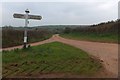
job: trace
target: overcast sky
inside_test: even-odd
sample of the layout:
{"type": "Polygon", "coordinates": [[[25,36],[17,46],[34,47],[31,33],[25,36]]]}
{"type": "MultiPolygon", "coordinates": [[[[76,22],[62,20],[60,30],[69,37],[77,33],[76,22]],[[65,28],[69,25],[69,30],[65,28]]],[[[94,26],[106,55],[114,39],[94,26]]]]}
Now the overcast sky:
{"type": "Polygon", "coordinates": [[[107,1],[101,1],[83,2],[6,2],[2,3],[2,26],[6,25],[19,26],[24,26],[24,19],[21,19],[13,18],[13,14],[15,13],[19,13],[24,14],[25,9],[29,8],[28,9],[30,10],[30,14],[41,15],[43,17],[42,20],[38,21],[39,20],[29,20],[29,26],[47,25],[65,25],[69,24],[68,25],[88,24],[94,24],[106,21],[116,20],[118,17],[118,2],[114,0],[109,0],[111,1],[105,0],[107,1]]]}

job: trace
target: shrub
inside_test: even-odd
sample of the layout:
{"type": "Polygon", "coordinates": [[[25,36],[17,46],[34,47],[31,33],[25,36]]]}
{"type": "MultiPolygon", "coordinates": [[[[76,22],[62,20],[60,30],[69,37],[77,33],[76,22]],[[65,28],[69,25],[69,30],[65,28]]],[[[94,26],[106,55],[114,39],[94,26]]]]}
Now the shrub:
{"type": "MultiPolygon", "coordinates": [[[[3,48],[8,47],[10,47],[23,44],[24,30],[17,30],[13,28],[3,28],[2,31],[2,46],[3,48]]],[[[39,41],[49,38],[51,36],[51,32],[45,29],[38,29],[36,30],[28,30],[28,43],[33,42],[39,41]]]]}

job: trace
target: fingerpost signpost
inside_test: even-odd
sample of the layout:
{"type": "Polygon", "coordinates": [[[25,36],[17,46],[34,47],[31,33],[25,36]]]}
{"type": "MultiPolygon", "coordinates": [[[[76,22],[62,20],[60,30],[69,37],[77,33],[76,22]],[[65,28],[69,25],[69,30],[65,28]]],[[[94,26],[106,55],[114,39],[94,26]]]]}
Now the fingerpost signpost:
{"type": "Polygon", "coordinates": [[[14,13],[13,16],[15,18],[25,19],[25,24],[24,37],[24,43],[23,48],[27,48],[28,46],[27,44],[28,42],[27,38],[28,40],[27,33],[28,22],[29,24],[28,19],[30,19],[41,20],[43,18],[41,16],[37,15],[29,15],[30,11],[27,9],[25,10],[26,14],[22,14],[14,13]]]}

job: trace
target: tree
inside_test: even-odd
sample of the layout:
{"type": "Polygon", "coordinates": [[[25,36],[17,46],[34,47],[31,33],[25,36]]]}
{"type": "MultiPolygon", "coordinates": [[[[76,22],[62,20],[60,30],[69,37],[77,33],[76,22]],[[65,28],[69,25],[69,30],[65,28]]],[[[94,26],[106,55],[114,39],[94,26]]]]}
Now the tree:
{"type": "Polygon", "coordinates": [[[64,31],[64,33],[70,33],[71,32],[71,28],[67,27],[66,27],[64,31]]]}

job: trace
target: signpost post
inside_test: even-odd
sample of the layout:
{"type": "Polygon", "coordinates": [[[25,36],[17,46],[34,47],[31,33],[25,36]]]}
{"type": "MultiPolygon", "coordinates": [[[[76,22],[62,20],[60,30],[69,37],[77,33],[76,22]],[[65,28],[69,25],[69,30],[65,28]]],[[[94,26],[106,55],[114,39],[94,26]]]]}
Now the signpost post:
{"type": "Polygon", "coordinates": [[[25,19],[25,24],[24,37],[24,44],[23,48],[27,48],[27,40],[28,42],[27,38],[28,40],[27,36],[27,32],[28,20],[28,13],[30,13],[28,9],[24,11],[26,12],[25,19]]]}
{"type": "Polygon", "coordinates": [[[27,48],[28,46],[27,45],[28,41],[27,38],[28,40],[27,34],[28,20],[29,19],[41,20],[43,18],[41,16],[37,15],[29,15],[30,11],[27,9],[25,10],[26,14],[19,14],[15,13],[13,16],[14,18],[18,18],[25,19],[25,24],[24,37],[24,43],[23,48],[27,48]]]}

